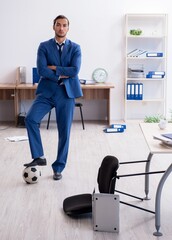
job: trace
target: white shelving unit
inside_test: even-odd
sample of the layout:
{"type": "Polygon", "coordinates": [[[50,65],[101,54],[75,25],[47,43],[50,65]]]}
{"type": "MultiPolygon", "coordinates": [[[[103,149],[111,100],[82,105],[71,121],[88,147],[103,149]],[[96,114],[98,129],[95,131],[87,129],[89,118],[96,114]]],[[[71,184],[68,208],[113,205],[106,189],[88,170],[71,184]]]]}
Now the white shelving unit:
{"type": "Polygon", "coordinates": [[[158,115],[165,115],[166,109],[166,86],[167,76],[166,77],[167,64],[167,14],[126,14],[125,22],[126,24],[126,33],[125,38],[126,42],[125,59],[125,114],[124,119],[127,120],[143,119],[147,116],[158,115]],[[146,75],[151,71],[156,71],[156,73],[165,72],[165,76],[161,79],[159,75],[152,78],[147,78],[146,75]],[[137,90],[136,85],[138,86],[139,83],[143,88],[142,95],[138,101],[137,94],[137,90]],[[127,94],[131,85],[135,87],[136,91],[134,96],[131,100],[131,94],[127,94]],[[142,31],[141,35],[131,35],[129,31],[134,29],[139,29],[142,31]],[[146,53],[162,53],[162,57],[148,57],[146,53]],[[138,52],[143,54],[138,55],[138,52]]]}

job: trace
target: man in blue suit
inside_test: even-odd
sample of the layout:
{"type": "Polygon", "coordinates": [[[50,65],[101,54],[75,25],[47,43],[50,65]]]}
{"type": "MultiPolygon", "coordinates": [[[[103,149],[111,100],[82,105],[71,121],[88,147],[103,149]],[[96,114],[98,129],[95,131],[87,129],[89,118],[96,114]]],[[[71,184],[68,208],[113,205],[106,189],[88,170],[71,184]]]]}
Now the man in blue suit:
{"type": "Polygon", "coordinates": [[[53,173],[53,179],[58,180],[62,178],[61,172],[64,170],[66,164],[68,153],[71,126],[73,119],[73,114],[75,106],[75,98],[83,96],[78,76],[81,64],[81,50],[79,45],[67,39],[66,36],[69,29],[69,21],[64,15],[59,15],[54,19],[53,28],[55,34],[55,38],[49,40],[41,43],[39,46],[37,54],[37,69],[40,76],[40,81],[39,81],[36,93],[36,97],[30,109],[27,114],[25,121],[28,134],[31,153],[33,161],[29,163],[24,164],[25,167],[34,166],[43,166],[47,164],[44,154],[40,132],[40,125],[41,121],[46,114],[49,113],[52,108],[55,108],[56,118],[58,133],[58,142],[57,157],[52,165],[53,173]]]}

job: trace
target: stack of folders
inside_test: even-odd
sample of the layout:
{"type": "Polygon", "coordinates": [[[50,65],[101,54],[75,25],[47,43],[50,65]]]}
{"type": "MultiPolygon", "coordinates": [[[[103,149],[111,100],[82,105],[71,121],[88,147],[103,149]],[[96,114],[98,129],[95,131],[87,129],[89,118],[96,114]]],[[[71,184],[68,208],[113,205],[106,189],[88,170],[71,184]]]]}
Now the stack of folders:
{"type": "Polygon", "coordinates": [[[147,51],[138,49],[135,49],[133,50],[129,52],[128,51],[127,57],[141,57],[145,56],[145,55],[147,51]]]}
{"type": "Polygon", "coordinates": [[[150,78],[159,79],[164,78],[165,74],[165,72],[163,71],[149,71],[147,75],[146,74],[146,78],[150,78]]]}
{"type": "Polygon", "coordinates": [[[127,83],[127,100],[143,100],[143,83],[127,83]]]}
{"type": "Polygon", "coordinates": [[[146,55],[146,57],[163,57],[163,52],[147,52],[146,55]]]}
{"type": "Polygon", "coordinates": [[[110,125],[110,127],[104,129],[103,131],[106,133],[117,133],[124,132],[125,128],[126,130],[126,125],[124,124],[114,124],[110,125]]]}

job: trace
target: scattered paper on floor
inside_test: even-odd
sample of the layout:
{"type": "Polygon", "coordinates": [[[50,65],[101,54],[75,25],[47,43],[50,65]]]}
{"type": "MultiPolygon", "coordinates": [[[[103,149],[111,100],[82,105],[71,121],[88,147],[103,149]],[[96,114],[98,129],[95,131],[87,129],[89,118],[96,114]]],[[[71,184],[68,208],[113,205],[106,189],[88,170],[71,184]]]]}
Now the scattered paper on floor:
{"type": "Polygon", "coordinates": [[[9,136],[11,137],[7,137],[4,139],[11,142],[15,142],[24,141],[28,140],[28,136],[9,136]]]}

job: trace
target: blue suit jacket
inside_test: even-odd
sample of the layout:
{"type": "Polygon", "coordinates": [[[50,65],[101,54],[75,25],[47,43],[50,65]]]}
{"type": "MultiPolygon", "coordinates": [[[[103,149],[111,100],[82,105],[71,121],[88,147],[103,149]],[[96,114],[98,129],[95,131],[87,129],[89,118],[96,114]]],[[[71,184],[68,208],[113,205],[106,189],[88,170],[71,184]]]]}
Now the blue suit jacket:
{"type": "Polygon", "coordinates": [[[55,86],[57,83],[60,75],[70,76],[68,78],[63,80],[66,90],[67,94],[69,98],[77,98],[83,96],[82,90],[80,84],[78,76],[81,64],[81,50],[79,45],[67,39],[63,48],[62,54],[60,59],[60,57],[55,40],[54,38],[44,42],[40,43],[37,54],[37,67],[38,73],[41,77],[37,88],[36,94],[41,94],[48,98],[52,96],[56,90],[55,86]],[[56,72],[52,70],[46,66],[53,65],[57,66],[56,72]]]}

